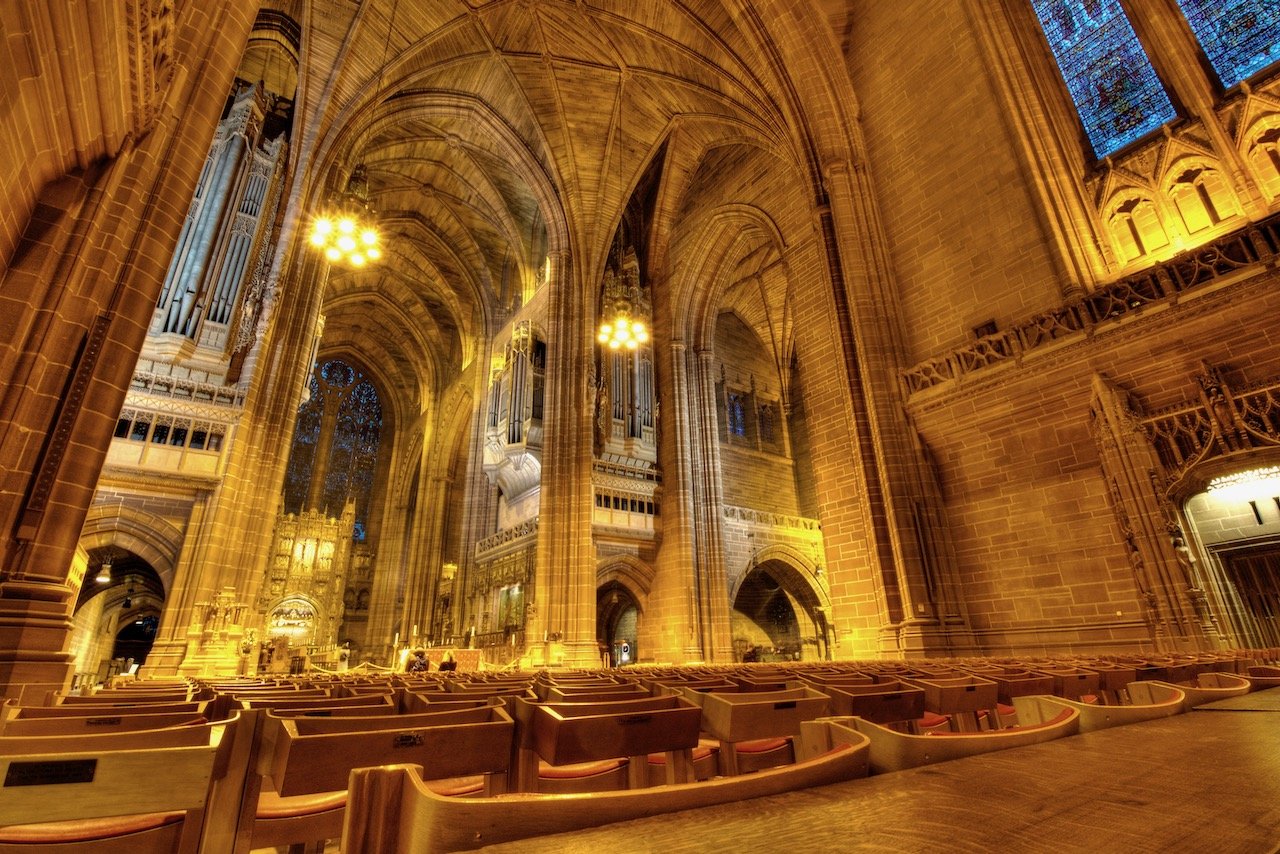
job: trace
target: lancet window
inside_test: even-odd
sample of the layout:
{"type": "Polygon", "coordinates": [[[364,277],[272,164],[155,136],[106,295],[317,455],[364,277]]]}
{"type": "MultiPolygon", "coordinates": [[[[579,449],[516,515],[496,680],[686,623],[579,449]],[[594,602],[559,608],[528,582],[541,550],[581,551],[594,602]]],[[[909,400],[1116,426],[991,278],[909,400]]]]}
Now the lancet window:
{"type": "Polygon", "coordinates": [[[1177,117],[1177,113],[1119,0],[1031,0],[1043,31],[1078,112],[1095,156],[1101,159],[1138,140],[1177,117]]]}
{"type": "Polygon", "coordinates": [[[1198,40],[1221,85],[1229,88],[1249,78],[1280,60],[1280,17],[1274,0],[1178,0],[1187,21],[1198,40]]]}
{"type": "Polygon", "coordinates": [[[344,361],[334,359],[319,365],[309,383],[309,396],[299,408],[293,444],[285,480],[284,509],[291,514],[313,509],[338,516],[349,499],[355,504],[354,540],[364,540],[376,472],[382,425],[382,407],[376,388],[362,373],[344,361]]]}

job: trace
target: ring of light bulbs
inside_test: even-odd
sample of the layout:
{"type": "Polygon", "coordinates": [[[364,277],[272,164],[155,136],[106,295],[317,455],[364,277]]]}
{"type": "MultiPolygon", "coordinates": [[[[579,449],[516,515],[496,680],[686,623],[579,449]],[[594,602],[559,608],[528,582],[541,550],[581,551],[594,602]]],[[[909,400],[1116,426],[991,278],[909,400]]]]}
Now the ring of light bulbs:
{"type": "Polygon", "coordinates": [[[612,321],[606,321],[601,324],[596,341],[612,350],[626,349],[633,350],[648,342],[650,337],[648,329],[644,323],[637,320],[632,320],[626,313],[618,313],[612,321]]]}
{"type": "Polygon", "coordinates": [[[330,263],[359,269],[382,256],[378,231],[371,223],[361,221],[355,214],[345,213],[334,216],[320,216],[314,220],[309,240],[312,246],[321,252],[330,263]]]}

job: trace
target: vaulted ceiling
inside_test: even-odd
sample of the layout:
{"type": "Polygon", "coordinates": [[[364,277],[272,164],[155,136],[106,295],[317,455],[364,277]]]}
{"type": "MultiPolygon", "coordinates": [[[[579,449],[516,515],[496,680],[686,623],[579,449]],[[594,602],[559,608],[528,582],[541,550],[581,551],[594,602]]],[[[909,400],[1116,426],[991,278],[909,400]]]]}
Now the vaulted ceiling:
{"type": "MultiPolygon", "coordinates": [[[[752,3],[731,0],[290,0],[274,7],[300,24],[302,35],[293,142],[296,168],[294,211],[306,211],[342,188],[352,168],[362,162],[368,169],[371,201],[390,234],[385,262],[362,272],[333,271],[326,301],[326,344],[359,349],[421,403],[439,393],[481,354],[480,346],[532,292],[550,249],[570,249],[582,283],[597,280],[626,201],[658,150],[680,150],[666,169],[649,233],[651,262],[675,271],[691,247],[669,237],[673,226],[696,231],[733,204],[759,207],[778,228],[742,227],[714,273],[725,310],[734,310],[780,353],[786,350],[787,280],[783,246],[810,237],[807,212],[813,201],[814,170],[794,92],[752,3]]],[[[832,38],[824,23],[814,38],[832,38]]]]}

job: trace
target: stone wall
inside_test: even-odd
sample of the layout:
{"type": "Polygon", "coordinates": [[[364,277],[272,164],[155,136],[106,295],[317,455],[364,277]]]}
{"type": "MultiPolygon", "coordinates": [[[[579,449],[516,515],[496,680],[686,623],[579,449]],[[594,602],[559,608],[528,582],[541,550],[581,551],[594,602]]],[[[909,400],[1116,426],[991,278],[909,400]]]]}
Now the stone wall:
{"type": "Polygon", "coordinates": [[[938,469],[971,623],[983,651],[994,653],[1015,649],[1023,653],[1148,644],[1149,631],[1142,621],[1138,595],[1089,426],[1090,384],[1095,372],[1126,391],[1145,413],[1199,399],[1195,377],[1202,359],[1218,367],[1239,388],[1280,374],[1280,341],[1274,333],[1274,319],[1280,316],[1280,274],[1258,267],[1253,278],[1175,304],[1159,306],[1116,327],[974,373],[962,381],[911,396],[908,409],[938,469]]]}

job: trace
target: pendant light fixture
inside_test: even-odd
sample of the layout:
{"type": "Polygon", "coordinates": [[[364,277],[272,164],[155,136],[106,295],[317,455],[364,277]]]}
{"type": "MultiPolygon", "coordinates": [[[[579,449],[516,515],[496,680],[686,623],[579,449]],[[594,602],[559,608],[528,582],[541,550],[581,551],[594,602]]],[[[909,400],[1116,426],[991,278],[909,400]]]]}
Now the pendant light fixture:
{"type": "MultiPolygon", "coordinates": [[[[331,202],[328,210],[313,219],[309,240],[310,244],[325,257],[329,263],[356,269],[362,268],[382,258],[382,239],[377,223],[377,215],[370,202],[367,167],[362,162],[354,167],[348,179],[345,191],[331,202]]],[[[375,98],[381,98],[390,43],[394,29],[399,0],[392,7],[387,29],[382,60],[379,66],[375,98]]]]}
{"type": "MultiPolygon", "coordinates": [[[[618,270],[607,269],[603,285],[597,342],[611,350],[635,350],[650,340],[649,324],[650,307],[640,285],[638,265],[625,263],[621,252],[618,258],[618,270]]],[[[623,122],[626,71],[619,85],[618,158],[619,185],[625,193],[625,176],[623,162],[623,122]]],[[[626,207],[623,203],[623,225],[625,225],[626,207]]]]}

